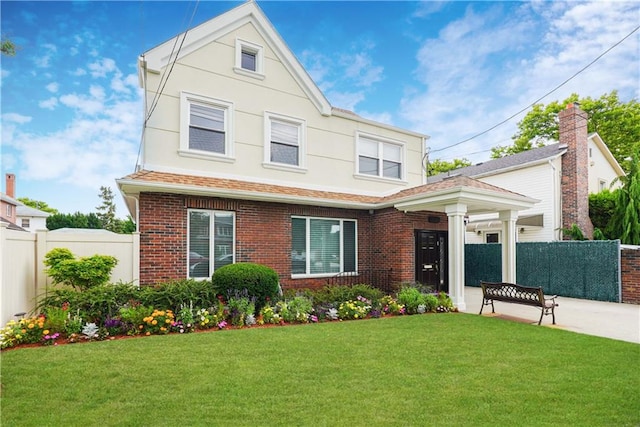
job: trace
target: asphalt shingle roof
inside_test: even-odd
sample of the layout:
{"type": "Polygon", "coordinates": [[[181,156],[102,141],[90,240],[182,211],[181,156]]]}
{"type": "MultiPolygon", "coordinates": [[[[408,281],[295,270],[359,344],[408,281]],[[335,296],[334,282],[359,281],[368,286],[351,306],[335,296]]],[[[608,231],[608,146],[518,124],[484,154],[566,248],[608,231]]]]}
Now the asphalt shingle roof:
{"type": "Polygon", "coordinates": [[[566,146],[559,143],[549,145],[496,159],[470,166],[453,170],[448,172],[432,176],[428,178],[428,182],[433,183],[441,181],[447,177],[462,175],[460,176],[476,177],[514,168],[535,162],[556,157],[563,154],[566,150],[566,146]]]}

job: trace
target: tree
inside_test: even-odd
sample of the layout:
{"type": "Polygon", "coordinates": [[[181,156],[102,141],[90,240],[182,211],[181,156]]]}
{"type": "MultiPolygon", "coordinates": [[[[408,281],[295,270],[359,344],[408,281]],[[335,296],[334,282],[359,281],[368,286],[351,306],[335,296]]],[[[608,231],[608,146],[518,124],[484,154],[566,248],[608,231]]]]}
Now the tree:
{"type": "Polygon", "coordinates": [[[103,224],[95,213],[91,213],[87,215],[77,212],[73,214],[66,214],[56,213],[46,218],[46,225],[48,230],[54,230],[62,228],[78,228],[101,229],[103,224]]]}
{"type": "Polygon", "coordinates": [[[9,39],[4,36],[3,35],[0,41],[0,50],[1,54],[9,56],[15,56],[16,52],[16,47],[14,43],[9,39]]]}
{"type": "Polygon", "coordinates": [[[116,232],[117,225],[116,224],[116,207],[114,201],[114,195],[110,187],[100,186],[100,197],[103,201],[101,205],[96,208],[98,212],[97,215],[102,223],[102,228],[112,231],[116,232]]]}
{"type": "Polygon", "coordinates": [[[618,236],[623,244],[640,245],[640,147],[634,151],[630,165],[630,169],[627,175],[619,179],[622,181],[622,187],[616,190],[616,203],[614,212],[611,221],[611,225],[614,235],[618,236]]]}
{"type": "Polygon", "coordinates": [[[579,102],[580,108],[588,114],[588,132],[597,132],[601,137],[625,172],[629,171],[631,167],[631,161],[629,157],[636,147],[640,146],[640,104],[635,98],[626,103],[621,102],[616,91],[608,93],[595,100],[589,97],[580,99],[577,94],[573,94],[562,102],[554,101],[545,106],[541,104],[534,105],[532,109],[518,124],[518,131],[512,138],[514,142],[512,146],[499,146],[492,148],[491,158],[498,158],[545,145],[549,141],[555,141],[559,140],[557,114],[570,103],[579,102]]]}
{"type": "Polygon", "coordinates": [[[432,176],[452,170],[464,167],[470,166],[472,163],[465,158],[460,159],[455,159],[451,162],[438,159],[434,159],[433,161],[429,161],[427,168],[427,176],[432,176]]]}
{"type": "Polygon", "coordinates": [[[58,210],[49,206],[46,202],[30,199],[26,197],[21,197],[16,200],[21,202],[25,205],[39,210],[53,214],[57,214],[58,210]]]}

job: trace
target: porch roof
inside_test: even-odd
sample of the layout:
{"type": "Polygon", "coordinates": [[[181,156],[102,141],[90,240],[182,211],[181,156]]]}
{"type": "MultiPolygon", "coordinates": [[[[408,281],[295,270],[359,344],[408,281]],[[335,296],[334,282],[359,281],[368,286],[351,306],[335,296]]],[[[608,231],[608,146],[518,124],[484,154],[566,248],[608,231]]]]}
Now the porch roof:
{"type": "Polygon", "coordinates": [[[537,200],[464,176],[457,176],[434,183],[417,186],[391,194],[377,196],[320,190],[231,179],[180,174],[164,172],[142,170],[117,180],[118,185],[124,196],[131,214],[135,215],[135,199],[144,192],[182,194],[284,203],[355,209],[377,209],[392,207],[405,211],[415,211],[424,210],[444,212],[446,205],[457,203],[465,204],[469,213],[478,213],[495,212],[501,210],[520,210],[530,208],[537,200]]]}

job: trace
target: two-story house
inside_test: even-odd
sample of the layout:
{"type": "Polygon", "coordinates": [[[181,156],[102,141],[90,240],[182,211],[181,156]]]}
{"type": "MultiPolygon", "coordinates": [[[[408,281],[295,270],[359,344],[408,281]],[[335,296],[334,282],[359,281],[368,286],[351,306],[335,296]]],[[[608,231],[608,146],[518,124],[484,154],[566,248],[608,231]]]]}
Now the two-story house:
{"type": "MultiPolygon", "coordinates": [[[[558,114],[559,142],[513,155],[458,169],[428,178],[428,182],[438,182],[451,176],[466,176],[519,193],[528,195],[541,201],[533,207],[520,213],[516,224],[518,232],[518,241],[555,241],[563,239],[563,229],[570,229],[574,223],[588,236],[592,236],[593,228],[589,218],[588,195],[609,188],[618,188],[621,184],[617,178],[624,176],[624,172],[605,144],[597,133],[587,134],[587,114],[574,103],[558,114]]],[[[471,215],[467,223],[466,243],[486,243],[501,242],[501,224],[496,214],[471,215]]]]}
{"type": "Polygon", "coordinates": [[[150,284],[171,279],[210,277],[216,269],[233,262],[257,262],[276,269],[284,288],[320,287],[337,274],[359,275],[373,270],[386,270],[392,282],[419,281],[450,292],[455,303],[464,310],[464,221],[465,215],[498,212],[505,229],[503,252],[506,279],[515,279],[515,224],[518,210],[531,208],[537,200],[462,176],[427,185],[424,170],[426,135],[371,121],[346,110],[333,108],[255,2],[247,2],[142,54],[139,59],[139,79],[146,101],[141,160],[137,172],[116,180],[140,231],[140,284],[150,284]]]}

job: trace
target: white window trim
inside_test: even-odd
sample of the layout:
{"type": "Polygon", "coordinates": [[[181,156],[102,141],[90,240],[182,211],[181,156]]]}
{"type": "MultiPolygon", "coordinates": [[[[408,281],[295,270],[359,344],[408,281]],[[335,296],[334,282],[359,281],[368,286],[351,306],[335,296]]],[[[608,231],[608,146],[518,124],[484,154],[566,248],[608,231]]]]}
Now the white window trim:
{"type": "MultiPolygon", "coordinates": [[[[311,220],[328,220],[339,221],[341,229],[340,238],[340,249],[341,253],[340,262],[340,270],[342,274],[358,275],[358,222],[356,219],[344,218],[322,217],[303,216],[293,215],[290,219],[304,219],[307,225],[306,230],[306,240],[305,245],[307,249],[310,247],[310,233],[309,224],[311,220]],[[355,240],[354,244],[355,250],[355,263],[356,271],[352,272],[343,273],[344,267],[344,253],[342,253],[344,246],[344,242],[343,223],[346,221],[353,222],[355,226],[355,240]]],[[[320,278],[331,277],[341,273],[330,272],[332,273],[296,274],[292,274],[291,279],[306,278],[320,278]]],[[[307,250],[307,255],[305,259],[305,270],[310,272],[310,265],[311,259],[307,250]]]]}
{"type": "Polygon", "coordinates": [[[265,78],[264,69],[264,50],[263,46],[240,39],[236,37],[235,48],[235,63],[234,72],[246,76],[262,80],[265,78]],[[256,57],[256,71],[249,70],[242,68],[242,50],[254,53],[256,57]]]}
{"type": "Polygon", "coordinates": [[[182,91],[180,99],[180,147],[178,152],[181,156],[211,160],[218,160],[227,162],[231,162],[235,160],[234,156],[233,113],[233,103],[226,101],[182,91]],[[225,152],[224,154],[199,150],[189,149],[190,104],[197,104],[224,110],[225,152]]]}
{"type": "Polygon", "coordinates": [[[209,266],[210,273],[209,277],[195,278],[190,278],[189,275],[189,256],[191,235],[190,230],[191,225],[190,216],[191,212],[205,212],[210,214],[209,254],[215,254],[215,247],[217,234],[215,230],[215,219],[211,222],[211,218],[215,218],[216,213],[223,213],[227,214],[231,212],[233,220],[232,224],[233,228],[233,233],[232,237],[233,241],[232,254],[232,262],[235,263],[236,257],[236,241],[237,237],[236,230],[236,216],[235,212],[205,209],[187,209],[187,255],[185,260],[186,266],[186,278],[196,280],[209,280],[215,269],[215,257],[210,257],[209,266]]]}
{"type": "Polygon", "coordinates": [[[489,230],[487,231],[483,231],[482,238],[483,236],[483,243],[487,244],[487,235],[490,234],[497,234],[498,236],[498,242],[495,243],[502,243],[502,232],[499,230],[489,230]]]}
{"type": "Polygon", "coordinates": [[[264,154],[263,167],[268,168],[304,173],[307,171],[306,164],[306,121],[301,119],[265,111],[264,116],[264,154]],[[299,127],[298,154],[298,165],[291,165],[283,163],[271,162],[271,122],[275,120],[299,127]]]}
{"type": "MultiPolygon", "coordinates": [[[[407,171],[406,152],[406,144],[404,141],[396,140],[362,132],[356,132],[355,155],[355,170],[354,177],[360,179],[387,182],[406,182],[407,171]],[[360,138],[362,137],[378,142],[379,149],[378,160],[382,159],[381,149],[384,144],[389,144],[399,146],[401,149],[401,178],[395,178],[385,177],[381,175],[372,175],[360,173],[359,168],[359,155],[360,138]]],[[[382,173],[382,166],[380,169],[380,173],[382,173]]]]}

